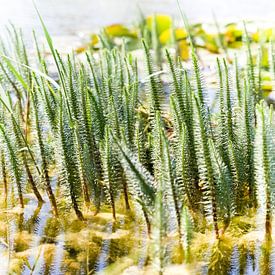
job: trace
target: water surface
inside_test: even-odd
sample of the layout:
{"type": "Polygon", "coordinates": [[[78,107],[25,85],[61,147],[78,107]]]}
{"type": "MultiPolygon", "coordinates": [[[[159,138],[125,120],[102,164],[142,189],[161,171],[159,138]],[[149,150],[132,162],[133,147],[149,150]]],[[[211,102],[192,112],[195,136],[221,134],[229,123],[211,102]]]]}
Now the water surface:
{"type": "MultiPolygon", "coordinates": [[[[105,25],[118,22],[129,23],[137,19],[139,14],[138,9],[142,10],[145,14],[149,14],[157,12],[169,14],[176,17],[179,17],[176,0],[35,0],[36,4],[42,15],[50,31],[54,35],[70,35],[78,33],[82,31],[91,31],[99,28],[105,25]]],[[[255,19],[274,20],[275,16],[275,1],[269,0],[235,0],[181,0],[182,6],[191,21],[198,21],[203,22],[212,20],[212,12],[214,12],[220,20],[234,20],[255,19]]],[[[0,30],[10,21],[23,28],[27,35],[33,28],[37,31],[41,30],[33,5],[32,0],[0,0],[0,30]]]]}

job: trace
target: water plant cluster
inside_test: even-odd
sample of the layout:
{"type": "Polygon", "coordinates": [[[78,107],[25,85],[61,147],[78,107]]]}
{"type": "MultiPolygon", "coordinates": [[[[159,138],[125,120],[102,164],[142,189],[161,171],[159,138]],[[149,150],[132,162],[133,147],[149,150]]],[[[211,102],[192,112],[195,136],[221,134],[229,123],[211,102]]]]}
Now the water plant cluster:
{"type": "MultiPolygon", "coordinates": [[[[267,254],[272,244],[272,222],[274,203],[274,155],[275,145],[274,134],[275,130],[273,108],[268,106],[263,99],[261,74],[262,68],[261,62],[255,62],[251,52],[250,42],[247,35],[245,41],[247,56],[246,66],[240,70],[237,57],[233,66],[223,58],[217,58],[216,75],[219,85],[217,89],[218,102],[214,111],[210,107],[207,90],[196,53],[195,46],[191,47],[192,70],[186,69],[179,58],[167,50],[159,49],[165,58],[170,86],[169,95],[165,87],[160,69],[160,59],[156,58],[157,49],[152,50],[148,45],[146,37],[142,40],[147,74],[144,87],[140,82],[137,60],[123,48],[110,50],[106,40],[106,47],[96,57],[92,50],[85,54],[86,61],[81,61],[73,54],[63,57],[55,49],[48,31],[42,22],[46,38],[53,57],[58,75],[57,80],[50,76],[47,62],[37,41],[35,61],[29,56],[20,32],[11,27],[8,42],[1,41],[0,79],[1,149],[1,175],[6,207],[18,205],[24,209],[27,194],[32,192],[39,203],[50,201],[53,215],[59,220],[65,212],[75,216],[85,223],[88,213],[92,211],[96,216],[107,204],[111,210],[114,223],[117,218],[117,208],[122,208],[141,227],[145,226],[150,246],[147,261],[160,275],[172,259],[171,242],[177,246],[177,263],[192,263],[192,238],[197,233],[213,232],[216,240],[208,269],[208,273],[223,272],[231,266],[221,264],[225,254],[229,260],[234,247],[226,248],[229,233],[235,237],[242,234],[237,230],[239,217],[258,217],[257,222],[264,229],[262,233],[265,237],[267,254]]],[[[274,52],[271,44],[269,69],[274,79],[274,52]]],[[[246,232],[254,226],[249,224],[246,232]]]]}

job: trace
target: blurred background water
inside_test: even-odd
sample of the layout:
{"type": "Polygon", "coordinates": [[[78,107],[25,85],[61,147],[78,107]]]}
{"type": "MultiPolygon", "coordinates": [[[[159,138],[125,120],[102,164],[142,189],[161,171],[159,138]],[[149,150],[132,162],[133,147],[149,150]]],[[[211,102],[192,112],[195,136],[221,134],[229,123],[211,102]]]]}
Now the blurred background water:
{"type": "MultiPolygon", "coordinates": [[[[176,0],[35,0],[36,4],[44,19],[48,28],[52,35],[74,35],[81,31],[91,31],[99,28],[107,24],[118,23],[126,23],[131,22],[137,19],[139,14],[138,9],[142,10],[144,14],[159,13],[167,13],[179,18],[176,0]]],[[[182,6],[190,20],[194,22],[207,22],[212,21],[212,13],[214,12],[220,21],[232,21],[248,19],[259,20],[275,20],[275,0],[180,0],[182,6]]],[[[34,8],[32,0],[0,0],[0,33],[11,20],[16,26],[21,26],[25,33],[29,33],[33,29],[41,33],[41,28],[34,8]]]]}

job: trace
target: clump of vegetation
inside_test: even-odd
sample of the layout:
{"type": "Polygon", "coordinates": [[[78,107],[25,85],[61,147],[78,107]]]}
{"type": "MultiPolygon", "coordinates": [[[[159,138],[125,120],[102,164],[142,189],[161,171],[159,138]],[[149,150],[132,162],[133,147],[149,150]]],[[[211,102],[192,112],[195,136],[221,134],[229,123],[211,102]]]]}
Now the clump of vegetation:
{"type": "MultiPolygon", "coordinates": [[[[42,24],[58,73],[58,80],[50,76],[48,63],[36,42],[37,70],[31,64],[21,34],[12,27],[10,31],[10,41],[14,48],[10,49],[5,42],[1,43],[0,75],[1,153],[1,167],[5,200],[9,201],[14,195],[20,207],[24,209],[27,194],[32,191],[38,202],[49,201],[54,215],[58,218],[72,209],[84,228],[91,210],[96,216],[107,206],[111,209],[114,225],[121,209],[142,228],[145,223],[148,240],[148,252],[143,263],[161,274],[174,257],[178,264],[191,264],[195,252],[204,252],[209,261],[208,271],[211,275],[230,270],[230,260],[237,238],[254,229],[250,214],[257,210],[264,217],[265,238],[267,243],[272,240],[272,220],[274,203],[274,133],[275,129],[273,111],[263,100],[262,80],[261,75],[262,63],[255,64],[247,31],[244,32],[247,55],[247,65],[240,70],[236,57],[234,68],[223,58],[217,58],[218,100],[214,111],[210,106],[207,91],[195,46],[190,42],[192,70],[185,68],[183,63],[168,50],[164,51],[155,40],[160,38],[167,29],[160,29],[158,16],[150,20],[150,40],[145,28],[143,35],[144,62],[148,74],[145,87],[140,84],[137,61],[132,54],[117,48],[110,49],[106,36],[102,36],[105,47],[96,58],[92,51],[86,53],[86,61],[81,62],[73,53],[62,57],[54,47],[52,40],[42,20],[42,24]],[[159,68],[162,66],[165,53],[170,86],[169,103],[159,68]],[[250,221],[243,221],[239,230],[234,230],[241,218],[247,215],[250,221]],[[202,234],[214,237],[200,242],[198,238],[202,234]],[[176,244],[177,249],[171,249],[170,243],[176,244]],[[172,250],[177,251],[177,257],[171,255],[172,250]],[[145,100],[141,100],[141,94],[145,94],[145,100]],[[59,179],[54,184],[53,177],[59,179]]],[[[273,74],[274,53],[271,46],[270,69],[273,74]]],[[[112,245],[120,251],[120,242],[112,241],[112,245]]],[[[135,33],[123,29],[128,36],[135,37],[135,33]]],[[[188,31],[185,38],[192,41],[192,34],[188,31]]],[[[80,254],[82,261],[88,255],[80,254]]],[[[111,230],[115,231],[117,227],[112,225],[111,230]]],[[[266,245],[265,255],[270,246],[266,245]]]]}

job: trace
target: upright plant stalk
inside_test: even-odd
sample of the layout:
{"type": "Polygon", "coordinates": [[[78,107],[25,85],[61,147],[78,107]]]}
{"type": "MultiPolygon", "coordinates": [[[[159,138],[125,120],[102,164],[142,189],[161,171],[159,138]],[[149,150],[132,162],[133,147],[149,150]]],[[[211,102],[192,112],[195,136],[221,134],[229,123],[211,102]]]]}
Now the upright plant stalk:
{"type": "Polygon", "coordinates": [[[83,215],[79,207],[79,187],[81,191],[81,181],[79,173],[77,157],[75,154],[75,144],[74,137],[72,131],[73,131],[67,121],[65,121],[66,115],[63,105],[61,100],[60,109],[60,137],[62,148],[63,159],[64,165],[64,170],[66,183],[68,186],[70,196],[72,205],[76,215],[79,220],[85,220],[83,215]]]}
{"type": "Polygon", "coordinates": [[[129,190],[133,198],[140,204],[145,220],[147,227],[148,235],[151,236],[152,219],[151,214],[152,216],[152,210],[155,203],[156,195],[156,190],[155,181],[151,174],[147,170],[143,165],[139,162],[137,157],[131,153],[129,151],[125,146],[120,144],[117,140],[115,140],[118,150],[120,153],[120,159],[129,183],[129,190]]]}
{"type": "Polygon", "coordinates": [[[247,179],[249,187],[249,189],[250,205],[256,207],[257,205],[255,185],[255,176],[253,171],[254,163],[254,152],[253,150],[255,138],[254,121],[255,108],[253,104],[253,102],[251,102],[251,94],[248,88],[248,84],[245,80],[244,91],[244,102],[243,106],[244,110],[245,132],[246,143],[248,172],[247,179]]]}
{"type": "Polygon", "coordinates": [[[104,175],[104,182],[106,186],[107,190],[107,195],[110,201],[110,202],[112,209],[112,214],[114,219],[116,219],[115,198],[115,190],[116,184],[115,177],[114,172],[115,174],[114,167],[112,161],[113,161],[112,157],[113,155],[111,149],[111,141],[110,137],[109,130],[110,129],[106,128],[105,139],[104,143],[102,147],[102,159],[104,175]]]}
{"type": "Polygon", "coordinates": [[[201,158],[201,167],[199,166],[200,171],[201,175],[201,178],[206,186],[204,187],[205,199],[205,203],[209,203],[210,210],[206,209],[211,214],[213,221],[216,238],[219,239],[218,215],[216,191],[216,184],[214,174],[213,166],[210,153],[210,149],[209,144],[210,142],[209,137],[209,133],[207,133],[207,127],[203,118],[203,114],[202,110],[203,106],[200,101],[196,96],[195,99],[195,106],[198,118],[198,133],[200,136],[200,141],[197,146],[202,146],[202,150],[200,147],[197,147],[198,158],[201,158]],[[199,154],[199,151],[202,151],[201,153],[202,155],[199,154]],[[207,182],[204,180],[207,179],[207,182]]]}
{"type": "MultiPolygon", "coordinates": [[[[27,158],[25,150],[21,152],[23,164],[25,168],[29,182],[34,193],[34,194],[39,202],[40,203],[44,202],[42,197],[38,189],[35,181],[30,168],[27,158]]],[[[15,123],[13,119],[12,121],[13,131],[15,138],[15,140],[19,148],[24,148],[24,144],[19,133],[18,132],[18,128],[17,128],[15,123]]],[[[27,141],[27,138],[26,139],[27,141]]]]}
{"type": "Polygon", "coordinates": [[[43,141],[42,127],[39,115],[39,105],[38,96],[37,94],[38,90],[34,88],[31,92],[32,99],[33,103],[33,108],[35,119],[35,125],[36,133],[38,138],[38,142],[42,164],[42,173],[46,191],[50,201],[54,214],[54,215],[58,216],[58,212],[56,200],[51,185],[49,173],[49,166],[46,155],[44,140],[43,141]]]}
{"type": "Polygon", "coordinates": [[[8,187],[7,174],[6,165],[5,156],[3,151],[1,151],[1,168],[2,176],[4,187],[5,206],[7,206],[8,194],[8,187]]]}
{"type": "Polygon", "coordinates": [[[258,106],[257,112],[258,118],[257,132],[255,149],[256,153],[256,157],[255,168],[256,172],[257,192],[257,196],[260,208],[260,209],[265,211],[265,228],[266,238],[271,241],[272,231],[272,210],[274,203],[274,175],[272,172],[272,168],[275,162],[274,159],[274,142],[271,136],[274,134],[274,125],[272,111],[262,104],[258,106]]]}
{"type": "Polygon", "coordinates": [[[155,112],[160,111],[161,113],[162,99],[163,94],[162,87],[162,86],[158,75],[155,75],[156,71],[154,70],[153,65],[152,58],[148,47],[145,42],[146,41],[142,41],[145,53],[147,72],[148,72],[148,76],[150,99],[150,114],[153,118],[155,116],[155,112]]]}
{"type": "Polygon", "coordinates": [[[6,130],[2,124],[0,124],[0,131],[1,131],[7,147],[7,150],[8,152],[11,165],[12,173],[14,177],[15,183],[16,183],[19,200],[20,207],[23,208],[24,208],[23,190],[22,177],[22,172],[20,168],[20,162],[13,147],[12,143],[6,132],[6,130]]]}

